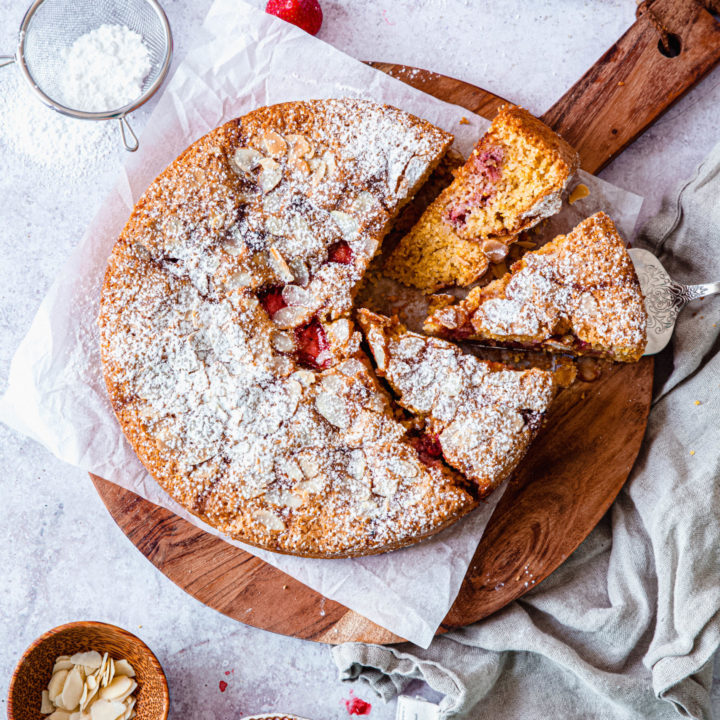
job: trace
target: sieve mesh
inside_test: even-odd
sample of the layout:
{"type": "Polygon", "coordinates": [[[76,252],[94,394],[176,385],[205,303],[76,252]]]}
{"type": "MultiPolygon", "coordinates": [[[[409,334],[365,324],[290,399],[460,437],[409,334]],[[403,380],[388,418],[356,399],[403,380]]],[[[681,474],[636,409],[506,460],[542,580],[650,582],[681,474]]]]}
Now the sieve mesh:
{"type": "Polygon", "coordinates": [[[105,24],[124,25],[141,35],[150,55],[151,70],[145,79],[141,96],[124,108],[107,108],[96,113],[81,113],[86,116],[114,113],[136,107],[144,102],[161,81],[167,69],[171,47],[167,21],[159,6],[148,0],[41,0],[32,7],[26,17],[25,30],[20,40],[20,49],[21,60],[32,83],[53,102],[71,111],[78,111],[64,103],[61,79],[63,70],[62,53],[81,36],[105,24]]]}

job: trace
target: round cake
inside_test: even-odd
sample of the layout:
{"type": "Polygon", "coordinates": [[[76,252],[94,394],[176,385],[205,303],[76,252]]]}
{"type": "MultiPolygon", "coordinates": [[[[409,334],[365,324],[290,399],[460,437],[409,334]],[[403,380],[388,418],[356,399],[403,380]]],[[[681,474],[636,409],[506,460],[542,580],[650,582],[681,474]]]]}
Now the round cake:
{"type": "Polygon", "coordinates": [[[113,407],[126,436],[148,471],[173,498],[206,522],[234,538],[273,551],[318,557],[337,557],[375,553],[403,546],[440,531],[478,504],[472,484],[443,464],[423,462],[385,389],[378,382],[350,317],[355,290],[399,208],[416,192],[450,146],[451,136],[425,121],[391,107],[358,100],[321,100],[262,107],[207,134],[186,150],[149,187],[136,206],[108,261],[99,317],[104,373],[113,407]]]}

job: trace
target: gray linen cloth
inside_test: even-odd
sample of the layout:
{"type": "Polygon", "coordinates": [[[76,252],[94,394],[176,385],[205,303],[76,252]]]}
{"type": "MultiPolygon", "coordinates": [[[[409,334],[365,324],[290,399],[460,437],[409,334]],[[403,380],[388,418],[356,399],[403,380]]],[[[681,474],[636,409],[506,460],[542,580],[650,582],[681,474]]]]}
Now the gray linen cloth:
{"type": "MultiPolygon", "coordinates": [[[[352,643],[332,649],[342,680],[364,679],[385,700],[402,691],[411,679],[421,679],[442,695],[441,716],[524,718],[556,717],[561,718],[709,718],[713,655],[720,642],[720,297],[710,297],[687,308],[680,317],[672,345],[657,360],[655,394],[645,441],[631,475],[608,514],[567,562],[531,592],[485,620],[436,639],[427,651],[408,644],[389,647],[352,643]]],[[[638,242],[656,253],[672,276],[683,283],[720,281],[720,148],[719,144],[672,201],[645,227],[638,242]]]]}

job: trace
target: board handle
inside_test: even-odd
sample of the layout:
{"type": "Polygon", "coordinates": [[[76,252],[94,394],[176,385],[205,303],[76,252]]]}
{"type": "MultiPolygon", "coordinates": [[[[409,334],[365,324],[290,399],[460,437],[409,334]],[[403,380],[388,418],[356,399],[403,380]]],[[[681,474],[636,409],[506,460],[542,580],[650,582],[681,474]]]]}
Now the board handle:
{"type": "Polygon", "coordinates": [[[598,172],[636,138],[720,61],[720,3],[715,0],[656,0],[638,5],[638,19],[628,30],[541,118],[580,152],[582,168],[592,173],[598,172]]]}

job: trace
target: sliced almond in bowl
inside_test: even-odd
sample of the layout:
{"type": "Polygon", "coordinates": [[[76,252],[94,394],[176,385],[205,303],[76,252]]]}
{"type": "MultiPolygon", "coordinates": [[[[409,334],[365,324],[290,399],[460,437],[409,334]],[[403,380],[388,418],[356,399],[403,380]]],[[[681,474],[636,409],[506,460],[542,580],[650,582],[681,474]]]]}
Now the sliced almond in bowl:
{"type": "Polygon", "coordinates": [[[125,705],[121,702],[99,699],[91,706],[91,716],[92,720],[117,720],[125,715],[126,709],[125,705]]]}
{"type": "Polygon", "coordinates": [[[62,669],[53,674],[48,687],[48,693],[50,701],[54,702],[62,693],[64,684],[70,670],[62,669]]]}
{"type": "Polygon", "coordinates": [[[127,676],[121,675],[114,678],[112,682],[102,689],[100,691],[100,699],[113,700],[126,696],[126,694],[133,687],[134,683],[132,679],[127,676]]]}
{"type": "Polygon", "coordinates": [[[98,651],[91,651],[87,652],[77,653],[68,659],[74,665],[82,665],[87,668],[96,669],[102,665],[103,658],[98,651]]]}

